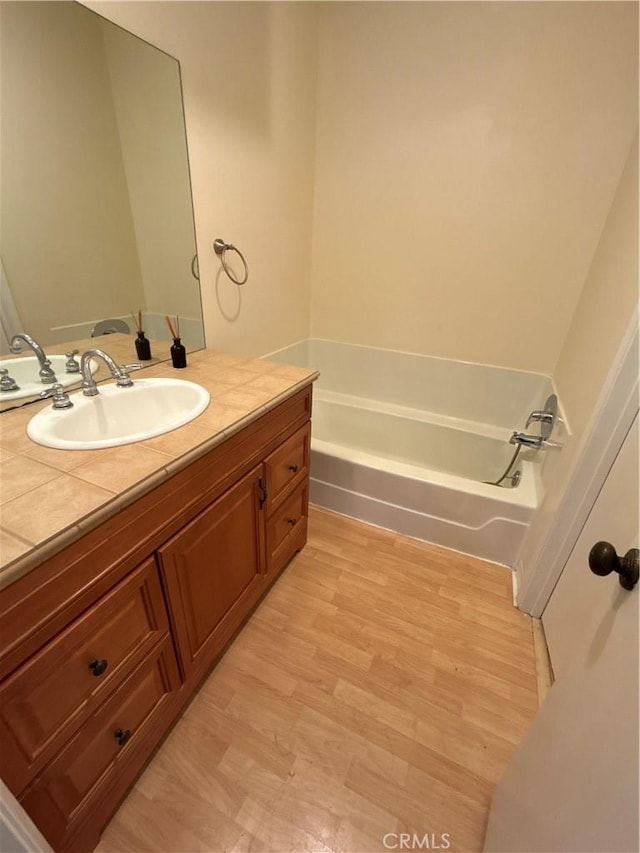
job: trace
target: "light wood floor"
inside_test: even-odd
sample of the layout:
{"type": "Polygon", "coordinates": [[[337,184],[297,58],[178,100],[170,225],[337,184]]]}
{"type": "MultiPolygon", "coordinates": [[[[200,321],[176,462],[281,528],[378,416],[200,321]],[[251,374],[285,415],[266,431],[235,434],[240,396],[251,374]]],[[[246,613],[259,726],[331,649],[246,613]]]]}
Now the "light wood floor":
{"type": "Polygon", "coordinates": [[[295,558],[235,640],[107,828],[97,849],[102,853],[153,851],[222,853],[228,851],[379,853],[386,833],[449,834],[450,850],[481,851],[492,790],[538,707],[531,619],[512,607],[510,573],[504,569],[313,508],[308,546],[295,558]]]}

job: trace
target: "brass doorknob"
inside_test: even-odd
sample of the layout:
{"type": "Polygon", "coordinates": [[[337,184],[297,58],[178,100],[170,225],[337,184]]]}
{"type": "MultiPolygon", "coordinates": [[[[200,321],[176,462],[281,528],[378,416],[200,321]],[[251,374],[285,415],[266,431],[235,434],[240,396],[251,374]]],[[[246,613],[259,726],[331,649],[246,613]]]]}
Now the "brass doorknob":
{"type": "Polygon", "coordinates": [[[588,560],[591,571],[598,576],[606,576],[615,571],[619,576],[619,583],[625,590],[632,590],[638,582],[640,571],[640,552],[637,548],[629,550],[621,560],[618,555],[615,548],[610,542],[600,541],[593,546],[589,554],[588,560]]]}

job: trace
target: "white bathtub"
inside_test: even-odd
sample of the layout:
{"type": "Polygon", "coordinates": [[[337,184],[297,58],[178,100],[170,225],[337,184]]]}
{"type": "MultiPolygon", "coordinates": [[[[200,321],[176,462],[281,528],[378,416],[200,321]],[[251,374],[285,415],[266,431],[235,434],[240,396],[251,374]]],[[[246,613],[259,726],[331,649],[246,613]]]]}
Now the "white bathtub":
{"type": "Polygon", "coordinates": [[[316,367],[321,374],[315,389],[312,423],[311,502],[374,524],[512,567],[525,533],[540,500],[539,464],[535,453],[521,454],[516,467],[523,473],[517,488],[500,488],[483,482],[497,479],[505,470],[515,449],[507,442],[513,429],[522,429],[528,412],[540,407],[552,389],[549,378],[540,375],[325,341],[309,340],[269,355],[270,359],[316,367]]]}

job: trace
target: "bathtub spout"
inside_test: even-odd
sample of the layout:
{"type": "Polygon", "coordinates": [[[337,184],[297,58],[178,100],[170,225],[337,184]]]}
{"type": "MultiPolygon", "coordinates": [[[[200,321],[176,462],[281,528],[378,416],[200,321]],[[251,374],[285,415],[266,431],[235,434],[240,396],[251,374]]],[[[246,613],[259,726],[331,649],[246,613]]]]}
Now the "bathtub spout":
{"type": "Polygon", "coordinates": [[[546,447],[547,442],[543,436],[536,436],[514,431],[509,441],[509,443],[526,447],[530,447],[538,449],[546,447]]]}

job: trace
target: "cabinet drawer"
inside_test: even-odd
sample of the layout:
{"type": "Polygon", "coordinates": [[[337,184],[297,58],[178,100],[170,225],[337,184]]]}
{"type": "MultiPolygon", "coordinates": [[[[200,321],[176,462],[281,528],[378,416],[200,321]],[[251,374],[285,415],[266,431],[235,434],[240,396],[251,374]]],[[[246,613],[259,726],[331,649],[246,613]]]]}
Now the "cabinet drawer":
{"type": "Polygon", "coordinates": [[[309,467],[310,423],[307,423],[265,459],[266,486],[268,498],[266,508],[268,514],[275,508],[294,482],[299,483],[306,477],[309,467]]]}
{"type": "Polygon", "coordinates": [[[300,549],[306,540],[306,535],[308,508],[308,487],[306,481],[277,509],[267,523],[266,539],[267,549],[267,572],[279,571],[296,551],[300,549]]]}
{"type": "Polygon", "coordinates": [[[62,632],[4,682],[0,690],[0,749],[3,755],[3,776],[14,792],[19,793],[91,712],[168,631],[168,621],[155,562],[150,558],[110,593],[62,632]]]}
{"type": "Polygon", "coordinates": [[[57,848],[71,827],[76,826],[116,780],[120,763],[125,767],[133,760],[143,763],[157,736],[152,737],[156,724],[163,731],[166,725],[159,725],[171,694],[180,685],[172,642],[167,638],[133,672],[106,703],[99,707],[58,755],[35,780],[19,800],[53,847],[57,848]],[[141,750],[148,743],[150,748],[141,750]]]}

